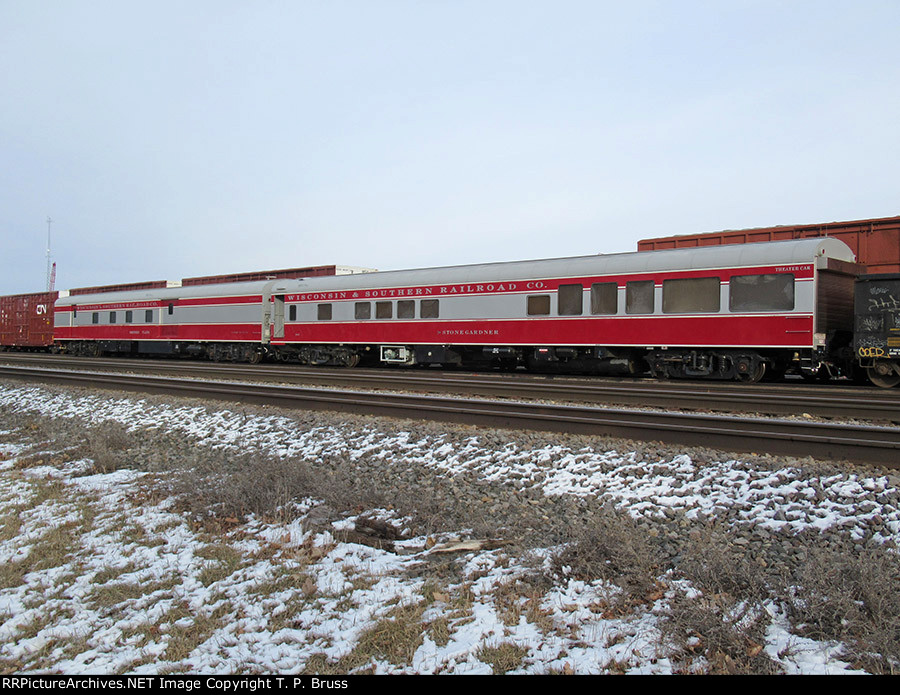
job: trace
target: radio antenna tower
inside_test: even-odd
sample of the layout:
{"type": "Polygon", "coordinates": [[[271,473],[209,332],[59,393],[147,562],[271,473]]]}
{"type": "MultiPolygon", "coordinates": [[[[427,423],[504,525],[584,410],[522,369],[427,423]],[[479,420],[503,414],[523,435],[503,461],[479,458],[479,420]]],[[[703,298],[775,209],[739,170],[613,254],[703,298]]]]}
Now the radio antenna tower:
{"type": "Polygon", "coordinates": [[[48,216],[47,219],[47,259],[46,282],[46,290],[51,292],[53,280],[51,277],[52,270],[51,269],[51,230],[52,218],[48,216]]]}

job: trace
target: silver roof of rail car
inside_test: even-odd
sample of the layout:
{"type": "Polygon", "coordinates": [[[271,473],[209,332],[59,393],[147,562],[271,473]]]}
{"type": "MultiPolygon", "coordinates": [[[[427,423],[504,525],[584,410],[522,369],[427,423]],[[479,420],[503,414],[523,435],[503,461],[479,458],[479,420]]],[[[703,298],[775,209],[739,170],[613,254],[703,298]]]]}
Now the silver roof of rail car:
{"type": "Polygon", "coordinates": [[[65,297],[56,302],[57,306],[96,304],[107,304],[124,302],[176,300],[182,298],[194,298],[216,296],[237,296],[260,295],[271,280],[248,282],[211,284],[182,287],[177,287],[87,294],[65,297]]]}
{"type": "Polygon", "coordinates": [[[751,267],[811,263],[821,256],[851,262],[856,259],[849,247],[841,241],[830,238],[796,240],[603,255],[597,255],[530,261],[520,261],[379,272],[354,276],[334,276],[278,281],[272,281],[270,291],[274,293],[312,292],[406,286],[509,282],[527,279],[578,277],[596,275],[641,273],[680,270],[712,269],[726,267],[751,267]]]}
{"type": "Polygon", "coordinates": [[[847,245],[835,238],[818,238],[626,253],[525,261],[517,261],[376,272],[361,274],[273,280],[94,294],[62,298],[57,302],[58,306],[153,300],[161,301],[195,297],[261,295],[409,286],[502,282],[548,278],[579,277],[597,275],[708,269],[727,267],[750,267],[810,263],[822,256],[852,263],[856,259],[847,245]]]}

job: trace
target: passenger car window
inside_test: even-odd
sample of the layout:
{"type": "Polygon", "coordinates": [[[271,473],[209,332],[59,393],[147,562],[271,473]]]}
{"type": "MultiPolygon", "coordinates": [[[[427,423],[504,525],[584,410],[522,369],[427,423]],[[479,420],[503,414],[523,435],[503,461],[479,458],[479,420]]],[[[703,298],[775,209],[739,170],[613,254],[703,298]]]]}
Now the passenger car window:
{"type": "Polygon", "coordinates": [[[392,302],[388,301],[381,301],[376,303],[376,319],[388,319],[392,318],[393,314],[392,307],[392,302]]]}
{"type": "Polygon", "coordinates": [[[439,318],[439,300],[434,299],[432,300],[420,300],[420,318],[439,318]]]}
{"type": "Polygon", "coordinates": [[[617,303],[618,293],[618,287],[616,282],[607,282],[605,283],[596,283],[591,286],[591,313],[595,315],[603,315],[616,314],[618,311],[617,303]]]}
{"type": "Polygon", "coordinates": [[[718,277],[710,277],[708,278],[695,278],[673,279],[663,281],[663,313],[714,313],[720,310],[720,281],[718,277]]]}
{"type": "Polygon", "coordinates": [[[411,319],[415,318],[415,302],[412,300],[401,300],[397,302],[397,317],[401,319],[411,319]]]}
{"type": "Polygon", "coordinates": [[[729,307],[732,312],[789,311],[794,309],[795,303],[794,275],[789,273],[776,274],[748,275],[731,277],[729,284],[729,307]]]}
{"type": "Polygon", "coordinates": [[[634,281],[626,283],[626,314],[648,314],[653,313],[655,304],[654,299],[654,283],[651,279],[650,281],[634,281]]]}
{"type": "Polygon", "coordinates": [[[580,284],[565,284],[558,287],[558,315],[582,315],[583,311],[583,286],[580,284]]]}
{"type": "Polygon", "coordinates": [[[546,315],[550,315],[550,295],[532,295],[527,297],[527,315],[531,316],[546,315]]]}

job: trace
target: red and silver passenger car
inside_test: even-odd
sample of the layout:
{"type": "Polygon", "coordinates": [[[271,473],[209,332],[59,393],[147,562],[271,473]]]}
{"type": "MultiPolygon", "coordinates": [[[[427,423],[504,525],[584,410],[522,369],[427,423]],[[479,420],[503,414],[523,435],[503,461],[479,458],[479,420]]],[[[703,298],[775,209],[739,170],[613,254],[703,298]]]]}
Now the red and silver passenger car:
{"type": "Polygon", "coordinates": [[[860,269],[850,249],[839,240],[817,239],[410,270],[63,297],[56,304],[55,338],[71,352],[84,354],[115,353],[195,354],[217,359],[256,361],[265,357],[314,364],[355,365],[361,361],[406,364],[486,364],[605,373],[649,371],[657,375],[757,380],[766,372],[836,370],[850,349],[853,320],[853,281],[860,269]]]}

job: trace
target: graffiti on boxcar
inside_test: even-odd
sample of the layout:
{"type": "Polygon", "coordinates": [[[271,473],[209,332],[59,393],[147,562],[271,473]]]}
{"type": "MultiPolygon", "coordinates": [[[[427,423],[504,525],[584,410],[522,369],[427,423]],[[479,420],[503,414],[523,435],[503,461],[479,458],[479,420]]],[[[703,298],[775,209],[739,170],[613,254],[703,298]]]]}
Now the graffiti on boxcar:
{"type": "MultiPolygon", "coordinates": [[[[900,311],[900,300],[892,294],[882,298],[870,297],[869,300],[868,311],[872,312],[877,311],[900,311]]],[[[887,288],[878,288],[882,290],[887,288]]]]}
{"type": "Polygon", "coordinates": [[[861,316],[858,318],[857,327],[860,332],[879,332],[882,328],[882,318],[879,314],[875,316],[861,316]]]}
{"type": "Polygon", "coordinates": [[[886,354],[883,348],[879,346],[875,346],[865,347],[858,347],[858,353],[860,357],[867,358],[871,358],[882,357],[886,354]]]}

